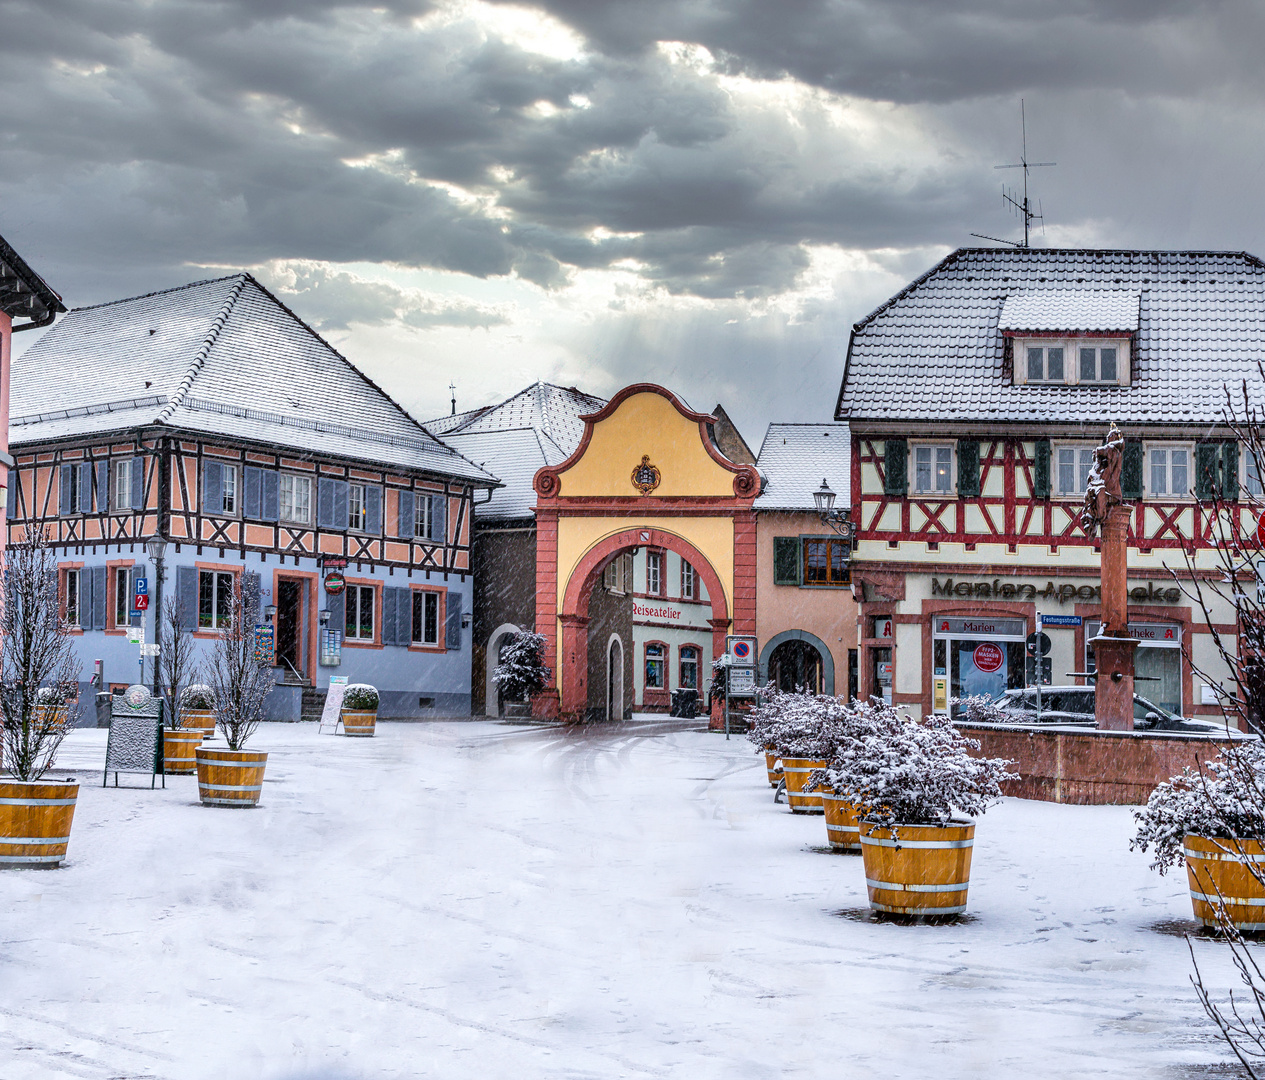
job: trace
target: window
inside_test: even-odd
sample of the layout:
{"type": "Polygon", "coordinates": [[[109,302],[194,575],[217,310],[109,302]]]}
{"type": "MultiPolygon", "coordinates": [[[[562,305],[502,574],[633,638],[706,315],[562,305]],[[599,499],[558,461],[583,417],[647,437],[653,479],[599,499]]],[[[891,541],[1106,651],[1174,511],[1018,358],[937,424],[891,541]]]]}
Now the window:
{"type": "Polygon", "coordinates": [[[131,508],[131,459],[115,460],[111,464],[109,500],[109,511],[116,512],[131,508]]]}
{"type": "Polygon", "coordinates": [[[680,677],[679,686],[683,689],[690,689],[697,690],[699,685],[699,648],[692,646],[681,647],[680,656],[680,677]]]}
{"type": "Polygon", "coordinates": [[[66,571],[65,578],[66,585],[65,602],[65,616],[68,624],[76,627],[81,626],[81,571],[73,569],[66,571]]]}
{"type": "Polygon", "coordinates": [[[914,451],[914,489],[917,494],[951,494],[953,489],[952,480],[953,451],[951,446],[915,446],[914,451]]]}
{"type": "Polygon", "coordinates": [[[130,624],[131,614],[132,572],[130,567],[115,567],[114,572],[115,600],[114,623],[115,627],[124,627],[130,624]]]}
{"type": "Polygon", "coordinates": [[[664,680],[664,663],[665,647],[661,644],[647,644],[645,648],[645,688],[650,689],[663,689],[665,685],[664,680]]]}
{"type": "Polygon", "coordinates": [[[199,596],[198,625],[200,629],[221,629],[229,624],[231,618],[234,577],[233,572],[201,570],[199,574],[199,596]]]}
{"type": "Polygon", "coordinates": [[[1057,494],[1068,496],[1082,496],[1088,483],[1088,476],[1093,463],[1093,449],[1086,447],[1058,447],[1057,452],[1057,494]]]}
{"type": "Polygon", "coordinates": [[[1260,496],[1264,493],[1260,471],[1256,460],[1250,448],[1244,450],[1245,466],[1245,487],[1249,495],[1260,496]]]}
{"type": "Polygon", "coordinates": [[[412,641],[417,644],[432,645],[439,645],[439,593],[428,591],[414,591],[412,599],[412,641]]]}
{"type": "Polygon", "coordinates": [[[228,514],[236,514],[238,509],[237,494],[237,467],[225,465],[222,470],[222,485],[223,513],[228,514]]]}
{"type": "Polygon", "coordinates": [[[348,528],[352,530],[365,531],[367,526],[367,503],[365,485],[361,484],[350,484],[348,490],[348,528]]]}
{"type": "Polygon", "coordinates": [[[603,570],[603,587],[610,593],[621,595],[627,590],[626,582],[630,557],[626,554],[620,554],[603,570]]]}
{"type": "Polygon", "coordinates": [[[662,586],[663,582],[662,571],[662,552],[648,552],[647,559],[647,594],[654,596],[662,595],[662,586]]]}
{"type": "Polygon", "coordinates": [[[681,563],[681,588],[680,595],[682,599],[699,599],[697,573],[690,563],[682,558],[681,563]]]}
{"type": "Polygon", "coordinates": [[[1150,447],[1148,452],[1149,474],[1149,495],[1156,496],[1187,497],[1190,493],[1190,450],[1185,448],[1150,447]]]}
{"type": "Polygon", "coordinates": [[[1118,350],[1116,346],[1080,346],[1079,351],[1079,362],[1078,375],[1080,383],[1093,382],[1118,383],[1118,366],[1117,362],[1118,350]]]}
{"type": "Polygon", "coordinates": [[[1064,348],[1060,346],[1027,347],[1027,382],[1050,382],[1065,383],[1064,364],[1064,348]]]}
{"type": "MultiPolygon", "coordinates": [[[[66,470],[69,480],[68,484],[69,500],[66,506],[62,508],[61,513],[66,514],[82,512],[84,506],[83,495],[85,481],[90,481],[90,475],[85,469],[75,465],[66,470]]],[[[65,491],[67,485],[63,481],[63,488],[65,491]]]]}
{"type": "Polygon", "coordinates": [[[373,586],[347,585],[345,592],[345,640],[354,641],[370,642],[374,640],[374,625],[375,591],[373,586]]]}
{"type": "Polygon", "coordinates": [[[311,481],[310,477],[281,473],[279,481],[279,515],[281,520],[305,524],[310,521],[311,511],[311,481]]]}
{"type": "Polygon", "coordinates": [[[847,541],[824,538],[808,538],[803,540],[803,584],[821,586],[841,586],[850,584],[850,547],[847,541]]]}
{"type": "Polygon", "coordinates": [[[419,493],[414,498],[414,536],[420,538],[430,538],[431,532],[431,501],[429,496],[423,493],[419,493]]]}

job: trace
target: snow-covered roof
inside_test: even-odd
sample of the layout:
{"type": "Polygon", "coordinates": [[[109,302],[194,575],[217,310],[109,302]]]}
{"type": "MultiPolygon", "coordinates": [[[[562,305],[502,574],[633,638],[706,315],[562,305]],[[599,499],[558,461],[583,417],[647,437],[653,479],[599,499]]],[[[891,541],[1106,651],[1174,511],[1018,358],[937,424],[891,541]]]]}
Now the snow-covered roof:
{"type": "Polygon", "coordinates": [[[1114,419],[1134,424],[1205,424],[1221,422],[1225,384],[1245,379],[1256,393],[1264,392],[1256,362],[1265,355],[1265,263],[1252,255],[1231,252],[968,248],[956,251],[854,326],[835,418],[854,421],[1058,422],[1104,424],[1114,419]],[[1052,325],[1094,319],[1121,331],[1136,327],[1130,386],[1013,385],[1004,372],[1003,320],[1015,329],[1030,318],[1039,318],[1049,329],[1086,330],[1092,327],[1052,325]],[[1070,293],[1085,298],[1073,304],[1070,293]]]}
{"type": "Polygon", "coordinates": [[[773,423],[769,425],[757,458],[757,467],[765,479],[762,492],[753,505],[756,510],[815,510],[812,493],[819,488],[823,478],[837,495],[836,510],[849,508],[851,483],[850,432],[846,424],[773,423]]]}
{"type": "Polygon", "coordinates": [[[476,506],[476,517],[488,520],[531,518],[536,499],[533,484],[536,471],[544,466],[561,464],[578,446],[585,427],[579,417],[600,411],[606,400],[568,388],[539,381],[498,404],[426,422],[425,426],[470,459],[497,476],[504,484],[489,501],[476,506]]]}
{"type": "Polygon", "coordinates": [[[388,396],[247,273],[72,311],[13,363],[10,436],[12,447],[152,426],[287,447],[299,453],[324,454],[492,484],[495,478],[431,435],[388,396]]]}
{"type": "Polygon", "coordinates": [[[1026,290],[1010,294],[1003,303],[998,328],[1003,331],[1052,331],[1065,332],[1088,331],[1106,332],[1117,331],[1130,333],[1138,329],[1140,292],[1136,291],[1114,290],[1026,290]]]}

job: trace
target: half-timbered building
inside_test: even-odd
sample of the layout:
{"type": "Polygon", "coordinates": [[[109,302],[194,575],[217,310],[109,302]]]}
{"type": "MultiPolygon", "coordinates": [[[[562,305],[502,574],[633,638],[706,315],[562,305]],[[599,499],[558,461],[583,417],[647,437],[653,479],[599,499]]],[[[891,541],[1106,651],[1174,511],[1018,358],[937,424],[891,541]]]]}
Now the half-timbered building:
{"type": "MultiPolygon", "coordinates": [[[[1185,551],[1210,566],[1214,489],[1249,527],[1242,491],[1260,492],[1260,478],[1223,419],[1226,387],[1262,389],[1257,361],[1265,354],[1265,263],[1244,253],[1011,249],[965,249],[956,251],[854,326],[835,417],[850,425],[853,504],[859,536],[851,572],[861,606],[861,690],[922,711],[944,710],[950,697],[1031,685],[1038,669],[1024,655],[1039,610],[1051,645],[1047,677],[1057,684],[1084,682],[1100,611],[1098,543],[1078,523],[1093,450],[1114,420],[1126,435],[1122,487],[1131,511],[1129,559],[1129,628],[1137,639],[1138,693],[1182,714],[1217,713],[1215,693],[1193,671],[1221,671],[1208,628],[1171,576],[1186,571],[1185,551]]],[[[1213,610],[1233,641],[1234,612],[1213,610]]]]}
{"type": "Polygon", "coordinates": [[[206,646],[224,622],[235,579],[258,591],[264,616],[275,622],[275,690],[267,701],[271,719],[294,719],[318,709],[332,675],[379,688],[383,718],[467,714],[470,706],[471,517],[476,495],[497,487],[495,478],[434,437],[247,273],[69,312],[15,363],[10,434],[17,480],[8,491],[9,539],[34,523],[46,528],[60,555],[61,592],[68,618],[79,630],[85,689],[95,660],[101,660],[105,686],[136,682],[140,649],[129,640],[128,627],[146,624],[150,642],[162,602],[177,604],[186,626],[206,646]],[[146,540],[167,540],[162,576],[146,564],[146,540]],[[135,600],[137,578],[145,576],[151,603],[135,600]]]}

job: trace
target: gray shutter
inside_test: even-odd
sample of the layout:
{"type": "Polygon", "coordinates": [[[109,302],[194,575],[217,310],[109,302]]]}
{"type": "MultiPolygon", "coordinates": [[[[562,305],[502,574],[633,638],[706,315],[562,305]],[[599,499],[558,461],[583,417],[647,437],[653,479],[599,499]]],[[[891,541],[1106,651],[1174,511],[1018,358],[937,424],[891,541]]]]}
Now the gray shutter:
{"type": "Polygon", "coordinates": [[[1122,458],[1121,481],[1122,499],[1142,499],[1143,493],[1144,455],[1142,441],[1130,440],[1125,443],[1122,458]]]}
{"type": "Polygon", "coordinates": [[[382,644],[393,646],[399,644],[396,635],[398,598],[399,589],[391,587],[383,587],[383,599],[381,636],[382,644]]]}
{"type": "Polygon", "coordinates": [[[18,497],[18,487],[20,483],[20,473],[15,469],[10,469],[7,476],[6,507],[6,516],[10,521],[17,517],[18,497]]]}
{"type": "Polygon", "coordinates": [[[179,566],[176,571],[176,600],[180,608],[180,619],[182,627],[187,630],[195,630],[198,624],[198,572],[195,567],[179,566]]]}
{"type": "Polygon", "coordinates": [[[380,487],[366,485],[365,489],[366,507],[366,532],[372,535],[380,535],[382,531],[382,491],[380,487]]]}
{"type": "Polygon", "coordinates": [[[267,470],[262,472],[262,519],[269,522],[275,522],[279,520],[279,472],[267,470]]]}
{"type": "Polygon", "coordinates": [[[1051,492],[1051,444],[1049,439],[1037,439],[1035,445],[1035,459],[1033,477],[1034,497],[1040,499],[1049,499],[1051,492]]]}
{"type": "Polygon", "coordinates": [[[430,500],[430,539],[442,543],[446,543],[447,537],[447,495],[431,495],[430,500]]]}
{"type": "Polygon", "coordinates": [[[246,465],[243,469],[243,515],[247,518],[258,520],[262,517],[262,476],[263,470],[257,467],[246,465]]]}
{"type": "Polygon", "coordinates": [[[317,523],[320,528],[335,528],[334,511],[335,500],[334,495],[335,480],[327,478],[320,478],[318,482],[318,492],[317,523]]]}
{"type": "Polygon", "coordinates": [[[204,467],[203,513],[219,515],[223,513],[223,496],[222,473],[223,467],[219,462],[206,461],[204,467]]]}
{"type": "Polygon", "coordinates": [[[82,462],[79,467],[80,472],[79,501],[79,511],[85,514],[92,513],[92,493],[93,467],[91,462],[82,462]]]}
{"type": "Polygon", "coordinates": [[[329,629],[337,631],[340,636],[345,633],[345,604],[346,594],[345,590],[336,594],[327,594],[327,608],[330,613],[329,629]]]}
{"type": "Polygon", "coordinates": [[[407,647],[412,643],[412,616],[413,594],[412,589],[402,587],[397,605],[397,621],[396,634],[399,645],[407,647]]]}
{"type": "Polygon", "coordinates": [[[410,538],[414,536],[415,514],[415,494],[411,491],[400,491],[399,496],[398,523],[398,536],[402,538],[410,538]]]}
{"type": "Polygon", "coordinates": [[[774,536],[774,585],[800,585],[800,556],[801,544],[798,537],[786,537],[774,536]]]}
{"type": "Polygon", "coordinates": [[[344,480],[334,480],[333,484],[334,514],[334,523],[333,527],[342,530],[348,529],[349,525],[348,516],[349,482],[344,480]]]}
{"type": "Polygon", "coordinates": [[[1237,442],[1231,441],[1222,442],[1222,448],[1221,496],[1227,501],[1237,501],[1239,496],[1238,467],[1239,451],[1237,442]]]}
{"type": "Polygon", "coordinates": [[[130,507],[134,510],[144,510],[144,458],[138,456],[131,459],[130,464],[130,507]]]}
{"type": "Polygon", "coordinates": [[[1219,446],[1215,443],[1198,443],[1195,449],[1195,496],[1200,501],[1211,501],[1218,486],[1219,446]]]}
{"type": "Polygon", "coordinates": [[[892,496],[905,496],[908,492],[907,460],[908,452],[907,439],[888,439],[884,445],[884,467],[885,473],[884,494],[892,496]]]}
{"type": "Polygon", "coordinates": [[[462,645],[462,598],[460,594],[450,590],[447,595],[447,603],[445,637],[445,648],[449,650],[459,650],[462,645]]]}
{"type": "Polygon", "coordinates": [[[59,502],[59,515],[66,516],[74,513],[74,509],[71,505],[71,469],[76,467],[65,463],[61,468],[59,502]]]}
{"type": "Polygon", "coordinates": [[[980,444],[978,440],[960,439],[957,444],[958,468],[958,495],[962,497],[978,497],[980,493],[980,444]]]}
{"type": "Polygon", "coordinates": [[[106,627],[107,603],[107,567],[92,567],[90,573],[92,584],[92,602],[91,629],[103,631],[106,627]]]}
{"type": "Polygon", "coordinates": [[[260,605],[261,595],[261,575],[257,572],[250,571],[244,572],[242,583],[246,622],[251,625],[260,621],[261,613],[260,605]]]}
{"type": "Polygon", "coordinates": [[[109,504],[109,479],[110,463],[108,459],[97,463],[96,506],[98,513],[108,513],[111,508],[109,504]]]}

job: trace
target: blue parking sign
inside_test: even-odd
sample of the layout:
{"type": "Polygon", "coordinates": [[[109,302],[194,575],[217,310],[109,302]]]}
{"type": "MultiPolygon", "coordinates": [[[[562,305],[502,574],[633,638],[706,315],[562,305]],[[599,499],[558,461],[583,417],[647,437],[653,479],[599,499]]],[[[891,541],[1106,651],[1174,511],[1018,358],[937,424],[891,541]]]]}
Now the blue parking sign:
{"type": "Polygon", "coordinates": [[[147,579],[144,577],[136,577],[134,580],[134,591],[136,596],[148,595],[147,579]]]}

